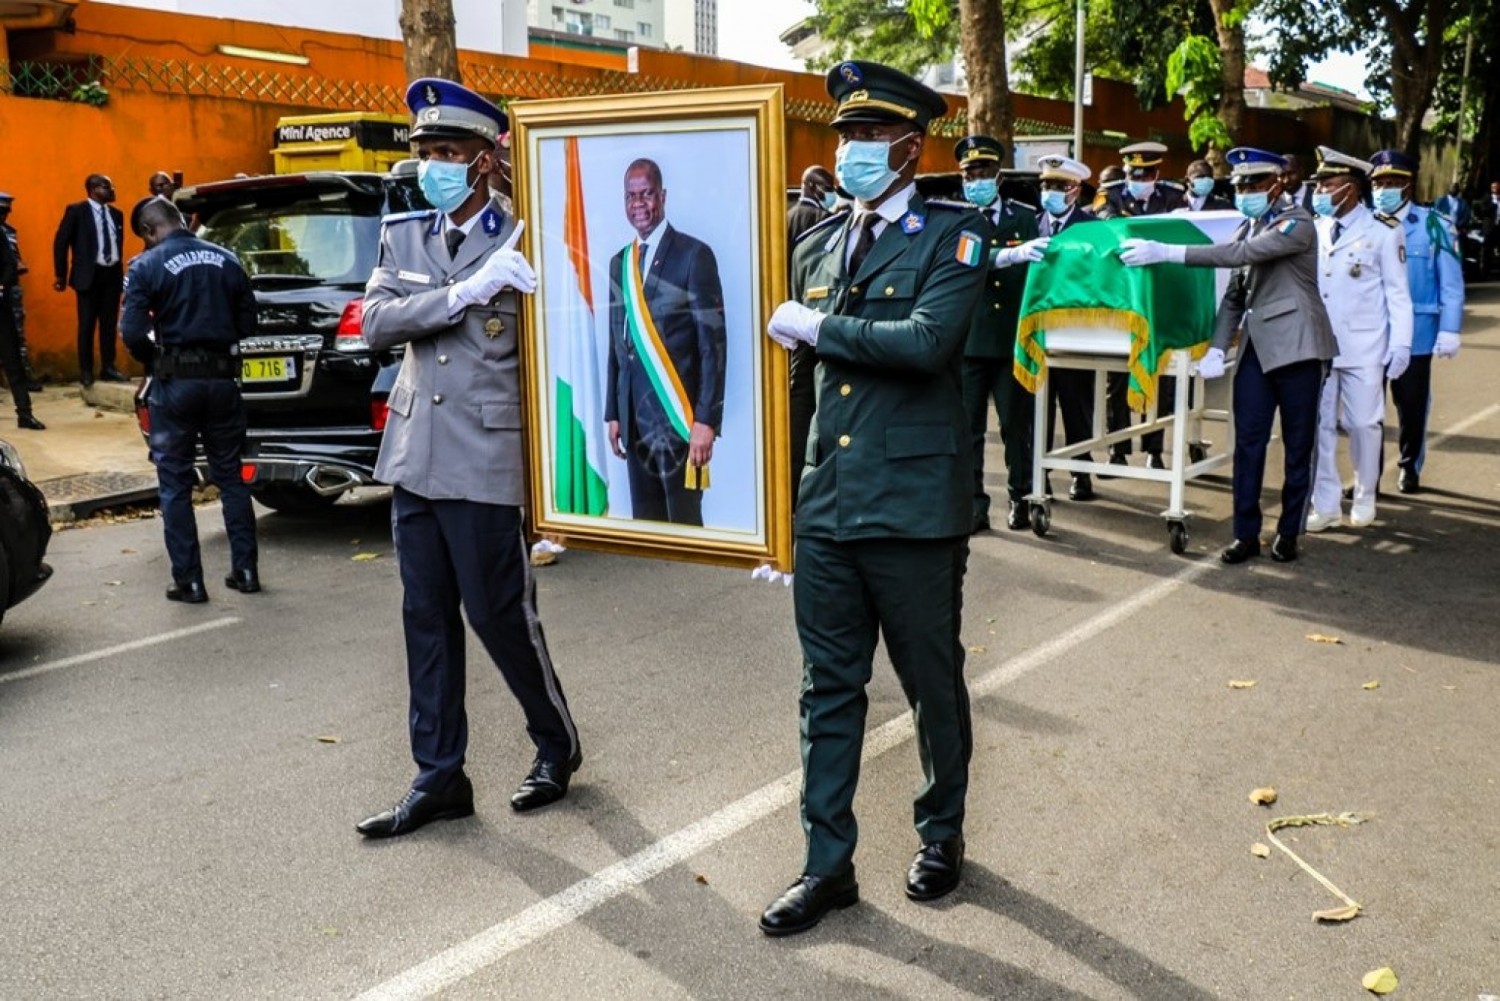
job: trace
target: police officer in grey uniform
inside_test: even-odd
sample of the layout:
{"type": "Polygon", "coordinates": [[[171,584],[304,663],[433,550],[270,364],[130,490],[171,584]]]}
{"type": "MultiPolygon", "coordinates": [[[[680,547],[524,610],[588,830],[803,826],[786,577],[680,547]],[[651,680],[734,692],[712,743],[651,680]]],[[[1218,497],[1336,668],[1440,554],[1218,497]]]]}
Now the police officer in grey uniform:
{"type": "Polygon", "coordinates": [[[474,811],[472,786],[466,774],[465,633],[460,607],[517,699],[536,750],[533,766],[510,801],[516,811],[529,811],[562,799],[582,759],[577,733],[542,633],[523,525],[524,443],[518,351],[519,295],[536,289],[536,274],[515,247],[521,223],[501,212],[491,197],[487,177],[497,168],[497,140],[508,124],[504,112],[477,94],[447,80],[418,79],[405,94],[416,121],[411,135],[420,156],[419,185],[434,210],[387,218],[378,261],[366,290],[363,333],[375,350],[406,344],[403,366],[389,397],[389,419],[376,469],[377,478],[393,485],[393,530],[404,590],[403,613],[410,691],[410,736],[418,774],[399,804],[356,825],[360,834],[373,838],[404,835],[434,820],[470,816],[474,811]]]}

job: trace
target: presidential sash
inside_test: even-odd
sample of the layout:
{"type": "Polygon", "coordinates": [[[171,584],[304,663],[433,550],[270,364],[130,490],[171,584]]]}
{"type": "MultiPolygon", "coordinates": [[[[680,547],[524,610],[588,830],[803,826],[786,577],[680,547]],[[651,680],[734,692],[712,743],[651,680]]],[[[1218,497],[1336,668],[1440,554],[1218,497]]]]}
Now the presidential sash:
{"type": "Polygon", "coordinates": [[[685,442],[689,440],[694,417],[692,402],[658,332],[646,303],[640,265],[640,243],[632,242],[629,254],[622,254],[620,275],[625,309],[625,326],[635,350],[643,365],[654,391],[673,428],[685,442]]]}

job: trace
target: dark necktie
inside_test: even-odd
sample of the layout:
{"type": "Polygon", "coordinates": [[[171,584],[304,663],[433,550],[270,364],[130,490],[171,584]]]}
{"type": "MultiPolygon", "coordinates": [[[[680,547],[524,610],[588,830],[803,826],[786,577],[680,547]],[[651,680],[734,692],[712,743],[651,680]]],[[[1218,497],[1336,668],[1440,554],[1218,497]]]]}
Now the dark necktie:
{"type": "Polygon", "coordinates": [[[445,234],[445,239],[450,257],[450,259],[455,258],[459,248],[466,238],[466,231],[456,228],[450,228],[445,234]]]}
{"type": "Polygon", "coordinates": [[[859,231],[848,264],[847,271],[851,276],[857,274],[860,267],[876,241],[875,227],[881,217],[876,212],[868,212],[861,219],[859,231]]]}
{"type": "Polygon", "coordinates": [[[1335,245],[1338,241],[1344,228],[1342,223],[1335,221],[1333,225],[1332,234],[1332,240],[1335,245]]]}
{"type": "Polygon", "coordinates": [[[637,259],[639,275],[644,279],[645,275],[647,255],[649,248],[649,244],[643,242],[639,244],[639,253],[637,259]]]}

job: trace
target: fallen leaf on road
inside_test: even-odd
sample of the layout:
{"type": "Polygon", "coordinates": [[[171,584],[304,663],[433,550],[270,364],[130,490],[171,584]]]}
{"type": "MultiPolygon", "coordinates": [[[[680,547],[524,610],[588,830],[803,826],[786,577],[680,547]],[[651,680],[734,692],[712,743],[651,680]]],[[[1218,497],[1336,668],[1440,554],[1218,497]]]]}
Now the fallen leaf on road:
{"type": "Polygon", "coordinates": [[[1457,686],[1445,685],[1441,687],[1446,691],[1455,691],[1457,686]]]}
{"type": "Polygon", "coordinates": [[[138,552],[132,548],[122,548],[121,551],[122,554],[135,554],[138,552]]]}
{"type": "Polygon", "coordinates": [[[109,580],[104,583],[108,586],[115,586],[113,587],[121,586],[123,582],[119,580],[109,580]]]}
{"type": "Polygon", "coordinates": [[[1343,641],[1338,637],[1326,635],[1318,633],[1307,634],[1306,639],[1313,642],[1318,643],[1337,645],[1342,645],[1343,641]]]}
{"type": "Polygon", "coordinates": [[[1360,915],[1361,907],[1357,904],[1313,912],[1314,921],[1331,922],[1343,922],[1351,920],[1360,915]]]}
{"type": "Polygon", "coordinates": [[[694,878],[695,882],[701,885],[708,885],[709,881],[707,877],[701,873],[695,873],[694,878]]]}
{"type": "Polygon", "coordinates": [[[1380,682],[1377,680],[1372,680],[1365,683],[1361,686],[1363,690],[1377,690],[1380,686],[1380,682]]]}
{"type": "Polygon", "coordinates": [[[340,934],[339,929],[328,927],[321,930],[323,935],[332,937],[340,934]]]}
{"type": "Polygon", "coordinates": [[[1262,787],[1253,790],[1249,795],[1249,801],[1255,805],[1269,805],[1275,803],[1278,798],[1278,793],[1274,788],[1268,787],[1262,787]]]}
{"type": "Polygon", "coordinates": [[[331,744],[341,743],[341,737],[334,735],[320,735],[315,738],[319,742],[331,744]]]}
{"type": "Polygon", "coordinates": [[[993,617],[989,617],[985,619],[987,624],[994,624],[997,620],[993,617]]]}
{"type": "Polygon", "coordinates": [[[1249,689],[1255,687],[1258,682],[1254,680],[1229,680],[1228,687],[1232,689],[1249,689]]]}
{"type": "Polygon", "coordinates": [[[983,645],[973,645],[968,648],[969,652],[974,653],[985,653],[987,648],[983,645]]]}
{"type": "Polygon", "coordinates": [[[1366,990],[1379,995],[1388,994],[1396,990],[1399,982],[1395,973],[1389,966],[1367,972],[1362,979],[1361,983],[1366,990]]]}
{"type": "Polygon", "coordinates": [[[1251,854],[1259,858],[1268,858],[1271,851],[1267,845],[1258,842],[1253,844],[1250,849],[1251,854]]]}
{"type": "Polygon", "coordinates": [[[360,552],[351,557],[352,561],[363,562],[370,561],[378,559],[380,554],[368,552],[360,552]]]}

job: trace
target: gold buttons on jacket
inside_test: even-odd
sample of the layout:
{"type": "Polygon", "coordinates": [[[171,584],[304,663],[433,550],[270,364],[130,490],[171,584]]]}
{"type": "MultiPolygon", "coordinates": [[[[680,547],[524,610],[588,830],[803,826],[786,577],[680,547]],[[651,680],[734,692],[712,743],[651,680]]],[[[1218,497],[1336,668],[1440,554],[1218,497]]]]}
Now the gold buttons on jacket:
{"type": "Polygon", "coordinates": [[[860,287],[856,285],[852,286],[850,290],[851,294],[858,294],[860,291],[860,287]]]}
{"type": "Polygon", "coordinates": [[[884,296],[891,296],[894,294],[895,290],[893,286],[886,286],[884,289],[884,296]]]}
{"type": "Polygon", "coordinates": [[[442,403],[444,398],[442,394],[435,394],[432,398],[432,402],[436,405],[440,405],[442,403]]]}
{"type": "Polygon", "coordinates": [[[839,391],[841,396],[849,396],[852,391],[852,386],[846,383],[841,385],[839,391]]]}
{"type": "Polygon", "coordinates": [[[445,365],[448,363],[449,359],[446,354],[442,354],[437,357],[437,362],[441,365],[445,365]]]}
{"type": "Polygon", "coordinates": [[[847,447],[851,444],[851,439],[849,435],[845,434],[840,436],[838,440],[840,447],[847,447]]]}

